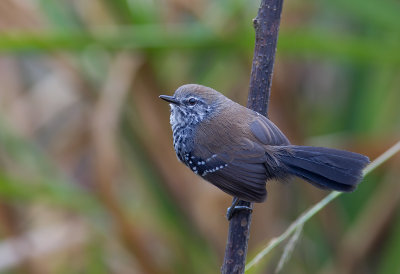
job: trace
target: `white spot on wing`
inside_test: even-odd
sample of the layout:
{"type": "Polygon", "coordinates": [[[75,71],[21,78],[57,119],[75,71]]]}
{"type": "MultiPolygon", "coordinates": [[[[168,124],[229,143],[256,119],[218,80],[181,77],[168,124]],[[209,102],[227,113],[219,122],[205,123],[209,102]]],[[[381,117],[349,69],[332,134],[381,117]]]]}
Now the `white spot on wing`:
{"type": "Polygon", "coordinates": [[[216,172],[217,171],[223,169],[223,168],[228,166],[228,164],[223,164],[225,165],[222,165],[218,167],[216,167],[212,169],[205,170],[201,175],[202,176],[204,176],[210,173],[216,172]]]}

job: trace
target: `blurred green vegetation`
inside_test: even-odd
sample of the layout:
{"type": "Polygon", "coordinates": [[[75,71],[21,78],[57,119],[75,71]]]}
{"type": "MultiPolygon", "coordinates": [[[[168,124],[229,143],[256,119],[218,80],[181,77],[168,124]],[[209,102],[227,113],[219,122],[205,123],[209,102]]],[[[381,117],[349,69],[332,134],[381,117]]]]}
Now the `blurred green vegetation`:
{"type": "MultiPolygon", "coordinates": [[[[217,273],[222,261],[227,230],[224,214],[231,199],[192,174],[176,160],[172,147],[168,107],[157,99],[159,94],[171,94],[180,85],[191,82],[211,86],[245,105],[254,44],[252,18],[256,16],[259,2],[242,0],[203,1],[157,0],[25,1],[3,0],[0,8],[0,196],[0,273],[217,273]],[[68,228],[66,234],[57,238],[59,227],[68,228]]],[[[399,2],[391,0],[315,1],[293,0],[284,3],[271,98],[270,116],[295,144],[323,145],[347,149],[366,154],[373,159],[400,138],[400,39],[399,2]]],[[[367,177],[356,192],[342,196],[307,224],[292,257],[283,269],[282,273],[400,273],[399,254],[400,186],[396,181],[400,173],[398,156],[367,177]]],[[[269,197],[266,203],[256,206],[251,233],[249,258],[261,249],[271,237],[280,234],[291,221],[327,193],[293,181],[289,184],[268,183],[269,197]]],[[[250,273],[270,273],[274,271],[283,247],[276,250],[250,273]]]]}

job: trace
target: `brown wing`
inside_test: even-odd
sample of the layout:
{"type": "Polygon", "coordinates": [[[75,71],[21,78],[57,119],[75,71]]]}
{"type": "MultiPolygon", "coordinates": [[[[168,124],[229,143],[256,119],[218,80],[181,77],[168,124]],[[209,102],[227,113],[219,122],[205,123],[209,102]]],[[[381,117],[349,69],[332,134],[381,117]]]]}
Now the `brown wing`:
{"type": "Polygon", "coordinates": [[[286,145],[291,144],[286,137],[275,124],[264,116],[257,113],[256,118],[250,123],[250,127],[251,131],[258,141],[265,145],[270,145],[275,146],[286,145]]]}
{"type": "MultiPolygon", "coordinates": [[[[266,194],[265,184],[268,177],[264,163],[267,159],[264,148],[256,143],[244,138],[238,145],[233,146],[223,146],[218,152],[213,154],[209,152],[208,157],[202,158],[197,158],[198,162],[202,164],[196,168],[197,173],[205,179],[229,194],[244,200],[255,202],[261,202],[265,200],[266,194]]],[[[204,151],[208,149],[204,147],[202,149],[204,155],[204,151]]]]}
{"type": "Polygon", "coordinates": [[[199,128],[192,157],[201,165],[196,167],[195,172],[230,195],[237,197],[243,200],[254,202],[261,202],[265,200],[267,194],[265,186],[268,179],[274,177],[274,170],[279,164],[270,153],[265,153],[269,145],[286,145],[290,143],[283,134],[273,123],[263,116],[246,109],[239,121],[233,119],[237,119],[238,115],[234,113],[227,115],[221,119],[225,122],[217,125],[214,120],[210,125],[205,123],[199,128]]]}

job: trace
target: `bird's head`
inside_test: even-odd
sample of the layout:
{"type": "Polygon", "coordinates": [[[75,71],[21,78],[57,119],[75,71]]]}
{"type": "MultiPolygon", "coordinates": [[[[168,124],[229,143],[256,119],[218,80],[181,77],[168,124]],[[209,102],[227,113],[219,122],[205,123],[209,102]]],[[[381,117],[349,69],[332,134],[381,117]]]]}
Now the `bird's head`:
{"type": "Polygon", "coordinates": [[[158,97],[170,103],[171,113],[170,121],[172,126],[177,125],[184,126],[195,125],[207,118],[211,117],[218,112],[224,100],[227,100],[227,98],[215,90],[208,87],[195,84],[188,84],[180,87],[176,90],[173,96],[161,95],[158,97]]]}

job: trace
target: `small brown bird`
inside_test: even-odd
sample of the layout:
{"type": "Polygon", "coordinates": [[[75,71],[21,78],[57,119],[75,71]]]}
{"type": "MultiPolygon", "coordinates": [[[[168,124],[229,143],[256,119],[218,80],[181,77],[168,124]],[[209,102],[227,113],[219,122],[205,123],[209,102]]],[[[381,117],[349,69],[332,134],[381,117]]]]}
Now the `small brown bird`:
{"type": "Polygon", "coordinates": [[[170,103],[171,110],[170,121],[173,133],[173,142],[177,157],[195,173],[227,193],[239,199],[251,202],[263,202],[266,197],[266,181],[272,179],[285,180],[291,175],[299,177],[320,188],[341,191],[353,191],[362,178],[362,169],[369,163],[369,159],[363,155],[351,152],[329,148],[291,145],[286,137],[277,126],[264,116],[238,104],[211,88],[194,84],[190,84],[179,87],[173,96],[161,95],[160,98],[170,103]]]}

